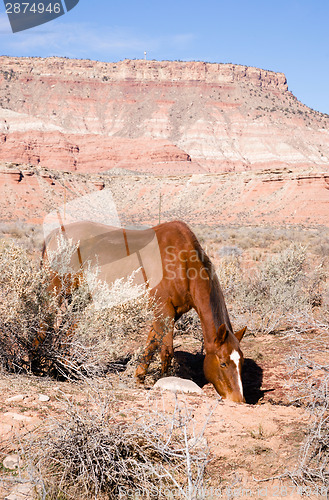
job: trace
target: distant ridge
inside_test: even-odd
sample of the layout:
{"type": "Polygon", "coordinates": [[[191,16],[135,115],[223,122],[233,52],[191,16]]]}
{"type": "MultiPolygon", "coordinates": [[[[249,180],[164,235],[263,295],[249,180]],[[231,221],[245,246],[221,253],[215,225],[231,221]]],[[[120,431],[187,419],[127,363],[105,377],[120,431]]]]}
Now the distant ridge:
{"type": "Polygon", "coordinates": [[[110,63],[62,58],[22,58],[0,57],[0,160],[32,163],[68,171],[87,172],[100,172],[114,168],[173,175],[181,173],[230,172],[283,168],[329,168],[329,116],[314,111],[298,101],[288,89],[285,74],[240,65],[197,62],[128,60],[110,63]]]}

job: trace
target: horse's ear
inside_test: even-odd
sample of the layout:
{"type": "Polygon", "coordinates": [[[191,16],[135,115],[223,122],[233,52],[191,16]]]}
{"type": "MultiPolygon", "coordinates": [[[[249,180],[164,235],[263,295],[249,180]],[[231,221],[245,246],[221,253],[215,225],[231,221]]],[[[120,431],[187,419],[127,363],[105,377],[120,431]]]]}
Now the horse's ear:
{"type": "Polygon", "coordinates": [[[247,329],[247,327],[244,327],[244,328],[235,333],[236,338],[240,341],[239,342],[241,341],[247,329]]]}
{"type": "Polygon", "coordinates": [[[216,333],[216,343],[219,344],[223,343],[225,340],[228,333],[225,324],[221,324],[216,333]]]}

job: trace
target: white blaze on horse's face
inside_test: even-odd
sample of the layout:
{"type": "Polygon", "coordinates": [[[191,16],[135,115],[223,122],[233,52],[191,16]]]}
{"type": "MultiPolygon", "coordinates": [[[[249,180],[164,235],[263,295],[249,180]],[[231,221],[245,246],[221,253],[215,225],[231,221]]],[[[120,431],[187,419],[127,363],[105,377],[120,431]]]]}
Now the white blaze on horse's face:
{"type": "Polygon", "coordinates": [[[242,396],[243,398],[243,388],[242,383],[239,366],[240,361],[241,357],[238,351],[234,350],[230,355],[230,359],[235,363],[237,371],[238,382],[239,388],[242,396]]]}
{"type": "Polygon", "coordinates": [[[213,384],[219,395],[226,399],[240,403],[245,401],[241,376],[244,359],[243,353],[240,349],[240,342],[246,330],[246,327],[235,334],[227,330],[225,324],[222,324],[218,330],[214,343],[208,347],[204,361],[204,374],[206,379],[213,384]]]}

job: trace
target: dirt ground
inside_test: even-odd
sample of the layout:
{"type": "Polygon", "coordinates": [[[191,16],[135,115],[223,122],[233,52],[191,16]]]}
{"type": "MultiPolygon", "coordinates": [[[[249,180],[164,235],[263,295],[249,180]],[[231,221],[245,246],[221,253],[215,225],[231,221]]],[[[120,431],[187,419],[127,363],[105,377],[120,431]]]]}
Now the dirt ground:
{"type": "MultiPolygon", "coordinates": [[[[310,416],[304,407],[291,405],[294,395],[288,367],[284,361],[291,348],[291,340],[285,336],[269,336],[247,336],[243,341],[243,349],[246,360],[243,376],[243,383],[247,404],[238,404],[220,400],[213,387],[203,381],[201,345],[197,340],[184,336],[175,339],[174,375],[194,379],[203,389],[203,395],[174,393],[152,389],[157,370],[156,363],[144,387],[137,386],[129,369],[108,375],[102,382],[102,391],[111,393],[116,408],[122,418],[158,408],[170,414],[176,405],[191,415],[191,422],[196,434],[200,433],[206,423],[201,442],[209,448],[209,461],[206,469],[205,498],[327,498],[315,491],[297,489],[289,478],[279,478],[287,471],[293,471],[297,467],[300,446],[304,439],[310,422],[310,416]]],[[[3,374],[0,379],[0,420],[1,462],[8,453],[16,451],[22,437],[29,431],[38,427],[49,418],[61,418],[65,401],[74,401],[83,407],[88,404],[88,388],[82,383],[71,383],[32,376],[3,374]],[[40,394],[49,396],[49,401],[40,401],[40,394]]],[[[20,479],[24,482],[28,480],[23,462],[21,471],[12,472],[2,467],[0,478],[0,498],[6,498],[20,479]]],[[[32,496],[18,497],[11,496],[7,498],[32,498],[32,496]]]]}

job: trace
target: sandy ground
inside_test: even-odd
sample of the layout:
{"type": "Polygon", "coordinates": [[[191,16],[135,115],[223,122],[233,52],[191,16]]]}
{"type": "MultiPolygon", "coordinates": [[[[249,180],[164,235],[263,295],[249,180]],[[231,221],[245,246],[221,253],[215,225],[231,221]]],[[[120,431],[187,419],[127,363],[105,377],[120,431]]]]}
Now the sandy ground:
{"type": "MultiPolygon", "coordinates": [[[[206,469],[206,498],[326,498],[314,492],[298,490],[289,478],[277,478],[288,470],[293,471],[297,466],[300,446],[305,437],[311,417],[304,408],[291,405],[289,401],[293,396],[287,367],[281,352],[289,353],[290,346],[288,338],[276,336],[248,337],[244,340],[244,352],[246,359],[243,381],[248,404],[238,404],[220,400],[213,387],[202,380],[202,357],[198,352],[197,342],[184,336],[175,340],[176,349],[174,363],[175,373],[180,376],[192,377],[203,389],[203,394],[176,394],[152,389],[152,372],[144,387],[136,386],[132,377],[124,372],[109,375],[102,383],[102,390],[111,392],[116,409],[122,418],[129,418],[129,415],[152,411],[165,411],[169,416],[178,406],[182,412],[188,412],[191,417],[190,423],[196,435],[202,433],[202,445],[209,447],[209,462],[206,469]]],[[[81,383],[72,384],[35,376],[7,375],[0,377],[0,422],[1,460],[10,452],[14,452],[21,437],[44,422],[50,417],[61,418],[67,398],[83,406],[87,404],[88,388],[81,383]],[[40,394],[49,395],[49,401],[40,401],[40,394]]],[[[13,477],[11,472],[3,468],[0,478],[0,498],[5,498],[12,491],[20,475],[13,477]]],[[[22,463],[22,479],[28,481],[22,463]]]]}

